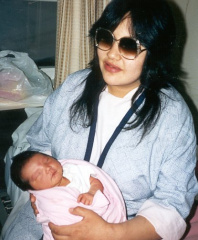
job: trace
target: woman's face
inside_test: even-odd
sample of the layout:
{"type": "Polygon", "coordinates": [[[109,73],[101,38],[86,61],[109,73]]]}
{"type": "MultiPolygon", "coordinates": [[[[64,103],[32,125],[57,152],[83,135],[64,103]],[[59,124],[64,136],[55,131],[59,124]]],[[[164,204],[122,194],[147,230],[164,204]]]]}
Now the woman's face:
{"type": "Polygon", "coordinates": [[[63,172],[61,164],[58,161],[51,157],[46,155],[40,154],[38,153],[33,156],[25,165],[22,170],[21,176],[22,175],[22,180],[28,181],[34,190],[41,190],[46,189],[60,185],[62,180],[63,172]]]}
{"type": "MultiPolygon", "coordinates": [[[[104,80],[108,87],[108,91],[112,94],[118,97],[123,97],[129,92],[140,85],[140,77],[145,59],[147,50],[138,55],[134,60],[130,60],[126,59],[120,55],[118,47],[118,42],[114,42],[114,43],[111,49],[107,51],[105,51],[98,49],[97,50],[99,61],[99,63],[104,80]]],[[[113,33],[117,40],[123,37],[130,37],[131,35],[129,31],[129,27],[131,23],[130,18],[125,18],[118,26],[113,33]]],[[[145,49],[142,45],[140,49],[145,49]]]]}

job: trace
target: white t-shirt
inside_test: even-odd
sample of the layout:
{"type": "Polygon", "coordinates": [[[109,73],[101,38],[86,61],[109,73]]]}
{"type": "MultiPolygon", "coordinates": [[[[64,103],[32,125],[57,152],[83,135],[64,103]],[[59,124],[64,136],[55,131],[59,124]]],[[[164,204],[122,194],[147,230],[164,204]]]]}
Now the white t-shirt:
{"type": "Polygon", "coordinates": [[[66,186],[78,189],[81,192],[79,193],[84,193],[89,191],[90,187],[90,176],[94,176],[95,173],[94,172],[93,168],[89,167],[90,166],[85,166],[68,163],[69,164],[65,164],[63,168],[63,176],[67,178],[71,182],[66,186]]]}
{"type": "Polygon", "coordinates": [[[106,88],[100,95],[99,101],[98,112],[98,116],[95,135],[93,147],[90,162],[96,165],[97,165],[100,156],[106,144],[112,135],[114,131],[119,124],[120,122],[131,106],[131,99],[135,92],[136,92],[137,88],[136,88],[132,90],[126,95],[122,98],[117,97],[113,95],[108,92],[108,88],[106,88]]]}

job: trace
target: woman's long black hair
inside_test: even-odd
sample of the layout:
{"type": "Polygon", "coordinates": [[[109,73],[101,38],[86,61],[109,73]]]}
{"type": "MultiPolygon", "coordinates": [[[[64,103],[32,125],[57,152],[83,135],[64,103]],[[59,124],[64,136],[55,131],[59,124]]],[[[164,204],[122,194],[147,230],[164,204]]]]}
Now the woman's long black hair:
{"type": "MultiPolygon", "coordinates": [[[[94,43],[95,32],[98,27],[102,27],[110,30],[113,32],[127,14],[130,16],[132,24],[131,29],[133,34],[147,50],[147,54],[140,79],[140,85],[136,93],[132,99],[132,107],[135,98],[144,90],[146,96],[144,104],[142,108],[136,112],[136,118],[128,124],[126,129],[129,130],[136,127],[141,127],[143,131],[142,137],[152,129],[158,119],[161,109],[160,93],[162,88],[168,88],[174,84],[175,77],[171,68],[171,56],[172,50],[175,40],[175,26],[172,14],[170,8],[165,0],[112,0],[107,6],[99,19],[95,23],[90,30],[90,36],[94,43]]],[[[103,79],[102,74],[100,70],[98,58],[95,47],[95,52],[94,57],[90,64],[91,71],[85,80],[86,82],[84,90],[79,99],[75,102],[71,108],[71,125],[75,123],[76,119],[81,119],[84,127],[90,126],[93,119],[94,105],[99,95],[104,88],[106,84],[103,79]]]]}

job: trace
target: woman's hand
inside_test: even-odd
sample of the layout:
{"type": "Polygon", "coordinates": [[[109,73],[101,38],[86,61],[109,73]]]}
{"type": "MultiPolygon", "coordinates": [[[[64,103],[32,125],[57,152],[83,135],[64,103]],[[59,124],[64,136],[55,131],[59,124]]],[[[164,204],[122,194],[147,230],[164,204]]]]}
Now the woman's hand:
{"type": "Polygon", "coordinates": [[[115,238],[113,238],[114,235],[112,231],[111,224],[110,224],[105,221],[98,215],[92,211],[81,207],[77,207],[75,208],[70,210],[70,213],[83,217],[82,221],[79,222],[71,225],[61,226],[54,225],[53,223],[49,223],[49,226],[52,232],[52,234],[55,240],[102,240],[106,239],[110,240],[115,238]]]}
{"type": "Polygon", "coordinates": [[[53,236],[55,240],[102,240],[106,239],[111,240],[133,240],[158,240],[162,238],[156,233],[155,229],[151,223],[145,218],[141,216],[136,216],[135,218],[122,223],[116,224],[108,223],[104,220],[98,215],[92,211],[81,207],[76,207],[70,211],[72,214],[81,216],[83,217],[82,221],[71,225],[61,226],[54,225],[53,223],[49,223],[50,228],[53,236]]]}
{"type": "Polygon", "coordinates": [[[36,197],[31,193],[30,192],[30,197],[31,205],[33,209],[35,216],[39,213],[35,203],[36,199],[36,197]]]}

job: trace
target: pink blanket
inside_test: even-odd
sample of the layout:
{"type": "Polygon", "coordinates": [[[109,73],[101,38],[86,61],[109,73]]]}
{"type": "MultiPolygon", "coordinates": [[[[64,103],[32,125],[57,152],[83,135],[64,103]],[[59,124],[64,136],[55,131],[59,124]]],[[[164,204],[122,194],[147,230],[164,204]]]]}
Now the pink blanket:
{"type": "MultiPolygon", "coordinates": [[[[92,205],[86,206],[81,203],[77,203],[77,198],[79,194],[78,190],[70,188],[69,186],[61,187],[57,187],[50,189],[38,191],[31,191],[36,197],[36,202],[39,212],[37,220],[42,223],[43,228],[44,232],[44,240],[53,239],[51,232],[48,226],[48,222],[50,221],[58,225],[66,225],[74,223],[80,221],[82,218],[79,216],[75,216],[69,213],[69,208],[73,208],[77,206],[81,206],[90,209],[94,211],[104,219],[111,223],[117,223],[126,221],[126,211],[124,202],[120,191],[114,181],[103,171],[99,168],[91,164],[94,169],[97,178],[103,183],[104,189],[103,194],[99,191],[95,194],[92,205]]],[[[90,164],[85,161],[77,160],[59,160],[63,166],[66,161],[73,164],[79,164],[83,165],[90,164]]]]}

